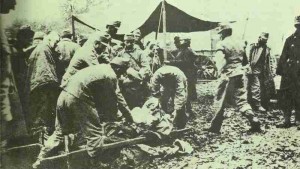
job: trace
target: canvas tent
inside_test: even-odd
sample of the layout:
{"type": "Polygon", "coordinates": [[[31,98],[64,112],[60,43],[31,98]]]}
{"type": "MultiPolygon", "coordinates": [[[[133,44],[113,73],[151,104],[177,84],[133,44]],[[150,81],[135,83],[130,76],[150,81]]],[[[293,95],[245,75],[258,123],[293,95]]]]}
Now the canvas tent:
{"type": "MultiPolygon", "coordinates": [[[[121,2],[116,6],[115,6],[99,11],[96,6],[87,13],[76,16],[77,19],[79,19],[92,27],[102,30],[105,29],[105,25],[109,22],[115,20],[120,20],[122,23],[118,33],[124,34],[128,33],[136,29],[140,29],[143,37],[152,32],[157,32],[159,24],[160,26],[160,32],[162,32],[162,22],[161,11],[163,2],[154,0],[150,1],[144,0],[138,0],[132,4],[144,4],[148,7],[144,9],[137,9],[133,6],[126,9],[127,6],[121,2]],[[125,6],[121,8],[120,6],[125,6]]],[[[192,16],[175,6],[169,3],[165,2],[166,16],[166,25],[167,32],[188,32],[207,31],[213,29],[218,26],[219,22],[212,22],[200,19],[198,17],[192,16]]]]}
{"type": "MultiPolygon", "coordinates": [[[[176,7],[166,2],[165,1],[166,19],[166,31],[169,32],[188,32],[207,31],[216,28],[219,24],[219,22],[214,22],[202,20],[198,18],[192,16],[183,11],[176,7]]],[[[160,2],[159,4],[143,25],[141,25],[138,29],[142,30],[141,31],[142,36],[145,36],[152,32],[157,32],[155,31],[159,30],[161,33],[163,30],[162,26],[158,29],[159,26],[159,25],[164,25],[162,23],[162,16],[161,18],[162,8],[163,2],[160,2]]]]}

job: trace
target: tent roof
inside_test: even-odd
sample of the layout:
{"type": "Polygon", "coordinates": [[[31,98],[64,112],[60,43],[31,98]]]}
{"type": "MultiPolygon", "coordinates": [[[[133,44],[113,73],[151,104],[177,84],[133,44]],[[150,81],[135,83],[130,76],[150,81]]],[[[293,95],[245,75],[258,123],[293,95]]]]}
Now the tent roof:
{"type": "MultiPolygon", "coordinates": [[[[108,7],[100,9],[98,5],[90,9],[88,13],[82,14],[77,16],[78,18],[92,26],[97,28],[101,30],[105,29],[105,25],[110,22],[116,20],[121,21],[121,26],[118,33],[125,34],[130,32],[140,27],[142,33],[144,36],[152,32],[156,32],[158,28],[159,18],[162,4],[161,0],[127,0],[125,1],[119,1],[108,7]]],[[[213,22],[202,20],[205,17],[194,12],[192,16],[186,13],[186,9],[183,11],[176,7],[183,3],[176,3],[172,2],[172,0],[167,0],[172,3],[166,3],[167,31],[168,32],[185,32],[206,31],[215,28],[218,24],[218,22],[213,22]]],[[[190,3],[188,1],[184,3],[190,3]]]]}
{"type": "MultiPolygon", "coordinates": [[[[213,22],[202,20],[198,18],[194,17],[166,2],[165,4],[166,14],[166,18],[167,32],[190,32],[203,31],[207,31],[215,28],[218,26],[219,22],[213,22]]],[[[159,4],[153,12],[149,17],[144,23],[144,24],[139,27],[143,36],[145,36],[150,33],[152,32],[156,32],[158,29],[159,22],[161,22],[160,25],[160,32],[162,32],[162,20],[160,20],[160,17],[162,5],[163,2],[160,2],[159,4]]]]}

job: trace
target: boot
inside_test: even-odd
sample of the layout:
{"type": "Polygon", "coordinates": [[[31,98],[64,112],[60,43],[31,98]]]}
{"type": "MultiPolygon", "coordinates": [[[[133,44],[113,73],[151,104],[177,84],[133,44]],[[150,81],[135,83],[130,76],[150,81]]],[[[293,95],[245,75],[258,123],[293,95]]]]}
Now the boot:
{"type": "Polygon", "coordinates": [[[288,128],[292,127],[292,124],[290,120],[291,118],[291,111],[290,110],[286,110],[282,112],[284,112],[284,122],[281,123],[275,126],[278,128],[288,128]]]}
{"type": "Polygon", "coordinates": [[[262,131],[261,128],[261,124],[257,118],[256,117],[252,118],[251,122],[249,119],[251,127],[250,130],[252,132],[261,132],[262,131]]]}
{"type": "Polygon", "coordinates": [[[250,129],[251,132],[259,132],[263,131],[261,129],[261,124],[258,119],[259,118],[254,117],[253,111],[252,110],[248,110],[244,113],[244,117],[245,115],[248,120],[249,120],[251,128],[250,129]]]}
{"type": "Polygon", "coordinates": [[[290,121],[285,121],[275,126],[278,128],[288,128],[292,127],[292,125],[290,121]]]}

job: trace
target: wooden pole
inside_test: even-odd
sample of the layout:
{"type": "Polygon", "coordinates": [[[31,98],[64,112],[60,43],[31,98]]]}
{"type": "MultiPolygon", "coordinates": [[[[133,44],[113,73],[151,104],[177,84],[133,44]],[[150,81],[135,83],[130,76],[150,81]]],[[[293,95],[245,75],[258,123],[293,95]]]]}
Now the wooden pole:
{"type": "Polygon", "coordinates": [[[72,32],[72,38],[74,42],[76,38],[75,37],[75,27],[73,14],[71,18],[72,32]]]}
{"type": "Polygon", "coordinates": [[[157,40],[159,31],[160,31],[161,24],[161,20],[162,16],[163,4],[161,7],[159,20],[158,27],[155,37],[155,40],[157,40]]]}
{"type": "MultiPolygon", "coordinates": [[[[114,143],[105,144],[100,147],[95,148],[95,150],[105,150],[120,147],[124,147],[124,146],[140,144],[144,143],[148,140],[147,139],[146,137],[137,137],[139,138],[135,138],[122,141],[114,143]]],[[[86,149],[82,149],[74,151],[71,152],[56,156],[45,158],[40,161],[42,163],[49,161],[55,160],[57,159],[66,158],[71,155],[77,154],[84,153],[88,150],[86,149]]],[[[183,129],[177,130],[171,132],[170,135],[170,137],[177,136],[175,135],[183,133],[189,131],[190,131],[193,129],[191,128],[187,128],[183,129]]]]}
{"type": "Polygon", "coordinates": [[[165,62],[167,59],[167,39],[166,35],[167,37],[166,30],[166,25],[167,27],[166,22],[166,13],[165,4],[165,0],[163,0],[162,4],[163,8],[163,13],[162,11],[163,15],[163,35],[164,47],[163,51],[164,57],[165,62]]]}

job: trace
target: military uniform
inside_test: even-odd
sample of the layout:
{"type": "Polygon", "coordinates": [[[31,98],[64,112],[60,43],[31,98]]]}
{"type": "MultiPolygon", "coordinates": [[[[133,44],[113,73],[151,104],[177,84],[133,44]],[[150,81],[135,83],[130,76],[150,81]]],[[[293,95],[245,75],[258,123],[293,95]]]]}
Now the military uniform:
{"type": "Polygon", "coordinates": [[[56,48],[56,50],[59,54],[59,58],[58,67],[59,68],[58,73],[59,78],[60,80],[66,71],[71,60],[74,55],[76,50],[80,47],[77,43],[72,42],[72,40],[67,38],[63,38],[58,44],[56,48]]]}
{"type": "Polygon", "coordinates": [[[30,103],[27,103],[29,109],[26,112],[26,117],[29,128],[31,129],[40,126],[35,126],[36,124],[40,125],[41,123],[47,127],[47,134],[51,134],[54,129],[55,112],[56,102],[60,92],[59,84],[59,80],[57,74],[57,57],[56,53],[52,47],[49,44],[43,43],[33,51],[29,59],[29,67],[27,83],[26,84],[27,98],[26,100],[30,103]]]}
{"type": "Polygon", "coordinates": [[[175,57],[167,61],[170,61],[170,64],[177,67],[184,72],[187,78],[188,82],[188,90],[189,100],[191,101],[197,99],[196,88],[196,77],[195,60],[197,56],[197,54],[189,47],[185,48],[181,48],[174,50],[171,52],[173,57],[175,57]]]}
{"type": "Polygon", "coordinates": [[[118,114],[118,110],[125,114],[129,114],[129,109],[119,89],[118,84],[117,76],[109,64],[102,64],[89,67],[81,70],[73,76],[70,79],[67,85],[63,90],[59,97],[57,104],[56,119],[56,128],[54,133],[45,143],[45,145],[42,149],[38,158],[41,159],[49,156],[51,152],[61,144],[63,140],[63,135],[66,135],[80,133],[82,138],[84,138],[88,153],[93,158],[96,154],[95,148],[102,145],[105,137],[102,125],[105,123],[119,121],[121,116],[118,114]]]}
{"type": "Polygon", "coordinates": [[[130,68],[132,68],[139,73],[139,75],[141,78],[141,82],[137,83],[136,84],[133,80],[132,83],[123,83],[121,89],[128,104],[130,108],[139,107],[141,107],[145,101],[147,96],[145,96],[145,92],[146,94],[148,89],[147,83],[149,79],[150,75],[150,66],[147,58],[146,55],[144,55],[143,51],[136,48],[134,48],[130,50],[125,49],[119,53],[118,57],[124,58],[130,60],[129,65],[130,68]]]}
{"type": "Polygon", "coordinates": [[[216,114],[211,123],[210,131],[215,132],[219,132],[221,128],[224,117],[224,111],[226,103],[228,103],[233,99],[235,102],[238,111],[242,113],[250,122],[251,126],[259,128],[259,124],[254,117],[251,106],[248,104],[247,99],[246,81],[245,76],[246,71],[242,65],[245,54],[246,56],[243,43],[234,39],[231,36],[226,38],[222,41],[217,44],[217,48],[220,52],[222,51],[224,55],[226,63],[221,70],[221,75],[219,79],[220,82],[218,88],[216,95],[214,99],[214,103],[213,107],[216,114]]]}
{"type": "Polygon", "coordinates": [[[180,128],[184,128],[186,124],[187,120],[186,107],[188,93],[187,92],[187,79],[184,73],[179,69],[173,66],[163,66],[156,71],[151,79],[151,81],[152,95],[155,97],[159,97],[162,109],[167,113],[170,114],[175,110],[177,111],[177,114],[174,120],[174,126],[180,128]],[[171,101],[171,105],[169,104],[171,101]]]}
{"type": "MultiPolygon", "coordinates": [[[[283,49],[282,53],[279,60],[278,65],[276,72],[277,74],[282,76],[280,88],[279,104],[281,108],[284,112],[285,122],[286,124],[290,124],[290,120],[291,114],[292,109],[295,109],[296,113],[296,121],[300,121],[300,31],[298,30],[286,39],[283,49]]],[[[300,16],[299,18],[299,25],[300,23],[300,16]]]]}
{"type": "Polygon", "coordinates": [[[249,100],[252,105],[253,108],[256,109],[260,108],[262,106],[266,108],[268,108],[268,104],[270,100],[271,97],[274,96],[275,92],[275,86],[273,78],[275,74],[275,58],[272,57],[270,53],[270,48],[266,46],[260,46],[257,44],[252,44],[250,48],[249,61],[250,63],[251,71],[249,74],[249,100]]]}

